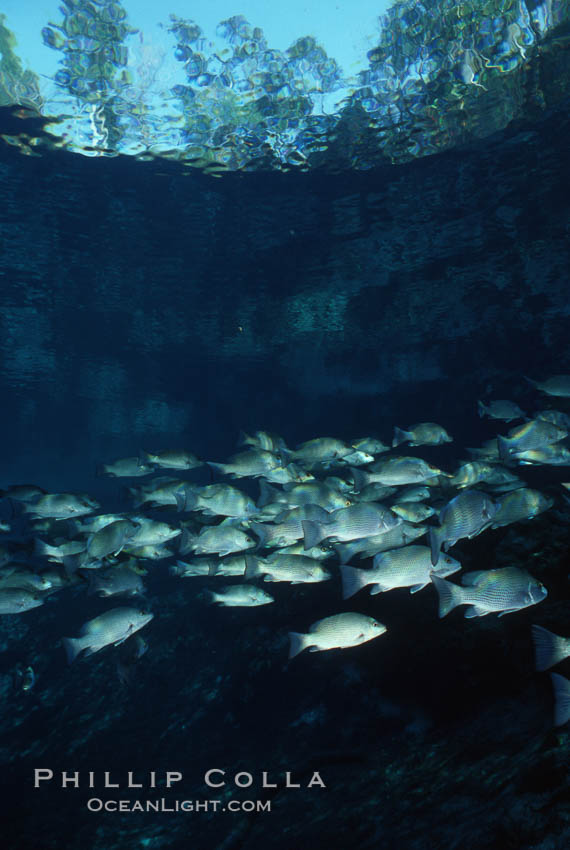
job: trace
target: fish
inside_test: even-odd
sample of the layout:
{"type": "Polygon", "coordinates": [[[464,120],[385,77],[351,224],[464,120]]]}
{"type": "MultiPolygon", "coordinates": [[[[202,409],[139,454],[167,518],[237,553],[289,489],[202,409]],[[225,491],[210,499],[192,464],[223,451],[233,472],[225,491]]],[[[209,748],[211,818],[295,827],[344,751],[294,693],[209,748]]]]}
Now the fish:
{"type": "Polygon", "coordinates": [[[150,474],[155,470],[152,465],[141,463],[139,456],[130,457],[117,459],[108,463],[104,463],[100,464],[97,470],[98,475],[107,476],[116,478],[121,477],[142,477],[150,474]]]}
{"type": "Polygon", "coordinates": [[[431,527],[429,532],[430,544],[432,555],[432,563],[434,567],[438,562],[439,554],[443,544],[446,551],[460,539],[474,537],[490,525],[497,509],[493,501],[485,494],[477,490],[467,489],[450,500],[439,514],[440,527],[431,527]]]}
{"type": "Polygon", "coordinates": [[[43,591],[43,595],[50,595],[55,592],[64,587],[70,586],[72,584],[78,584],[82,583],[81,576],[77,575],[66,576],[61,570],[55,569],[43,570],[41,576],[49,582],[49,590],[43,591]]]}
{"type": "Polygon", "coordinates": [[[355,450],[336,461],[332,462],[342,466],[343,465],[359,466],[368,464],[374,462],[374,455],[373,455],[362,450],[355,450]]]}
{"type": "Polygon", "coordinates": [[[400,504],[393,504],[389,507],[392,512],[406,521],[412,523],[420,523],[431,516],[436,515],[436,510],[430,506],[417,502],[411,502],[400,504]]]}
{"type": "Polygon", "coordinates": [[[449,486],[462,489],[487,480],[491,477],[494,471],[494,464],[479,460],[463,464],[449,481],[449,486]]]}
{"type": "Polygon", "coordinates": [[[163,544],[147,544],[140,546],[135,546],[130,544],[128,540],[123,551],[135,559],[161,560],[169,558],[173,556],[173,552],[163,544]]]}
{"type": "Polygon", "coordinates": [[[491,462],[499,462],[500,459],[499,454],[497,437],[492,439],[485,441],[481,447],[468,448],[466,449],[473,458],[481,460],[487,460],[491,462]]]}
{"type": "Polygon", "coordinates": [[[275,517],[275,523],[264,523],[252,522],[250,527],[259,539],[261,547],[280,547],[292,544],[304,536],[303,520],[313,520],[327,523],[332,515],[317,505],[303,505],[285,512],[275,517]]]}
{"type": "Polygon", "coordinates": [[[97,617],[85,623],[80,630],[80,636],[76,638],[62,637],[62,642],[67,655],[67,659],[70,664],[81,654],[88,656],[93,654],[112,644],[116,646],[120,644],[133,634],[148,624],[153,618],[153,613],[143,609],[124,607],[117,607],[106,611],[97,617]]]}
{"type": "Polygon", "coordinates": [[[94,499],[84,494],[62,493],[64,494],[46,494],[38,497],[32,501],[23,503],[23,510],[32,517],[60,519],[66,519],[92,513],[100,508],[100,504],[94,499]]]}
{"type": "Polygon", "coordinates": [[[208,575],[215,576],[231,577],[236,576],[244,576],[246,569],[246,562],[249,552],[244,550],[244,552],[215,559],[208,575]]]}
{"type": "Polygon", "coordinates": [[[404,546],[425,534],[428,530],[427,526],[414,525],[405,521],[394,528],[382,534],[359,539],[345,543],[339,543],[333,544],[333,549],[338,556],[341,564],[345,564],[353,557],[357,555],[362,558],[376,555],[377,553],[404,546]]]}
{"type": "Polygon", "coordinates": [[[523,424],[510,430],[507,437],[497,436],[497,442],[500,458],[506,464],[515,453],[536,449],[542,449],[565,438],[568,432],[553,423],[538,418],[538,420],[529,420],[523,424]]]}
{"type": "Polygon", "coordinates": [[[88,535],[96,532],[108,525],[119,520],[128,519],[124,514],[115,513],[117,514],[99,514],[92,516],[88,516],[67,521],[67,527],[72,535],[88,535]]]}
{"type": "Polygon", "coordinates": [[[263,431],[256,431],[253,435],[249,435],[244,432],[240,434],[239,444],[249,446],[277,454],[283,450],[287,450],[286,444],[283,438],[278,435],[263,431]]]}
{"type": "Polygon", "coordinates": [[[531,628],[535,652],[535,665],[537,671],[544,671],[549,668],[570,657],[570,638],[559,636],[538,625],[532,625],[531,628]]]}
{"type": "Polygon", "coordinates": [[[138,487],[131,487],[126,489],[132,499],[135,510],[147,504],[153,506],[158,506],[175,505],[179,507],[180,497],[180,493],[188,488],[192,491],[194,486],[179,479],[167,477],[152,478],[152,480],[138,487]]]}
{"type": "Polygon", "coordinates": [[[538,465],[563,466],[570,465],[570,451],[565,445],[558,443],[540,448],[513,453],[511,458],[520,464],[525,465],[529,465],[533,464],[538,465]]]}
{"type": "Polygon", "coordinates": [[[548,421],[570,432],[570,416],[567,414],[557,410],[551,409],[536,412],[533,416],[533,418],[548,421]]]}
{"type": "Polygon", "coordinates": [[[554,726],[560,726],[565,725],[570,719],[570,680],[556,673],[551,673],[550,676],[553,687],[555,703],[554,714],[554,726]]]}
{"type": "Polygon", "coordinates": [[[128,538],[129,547],[139,547],[151,545],[161,545],[175,538],[181,534],[183,530],[172,526],[167,523],[155,520],[141,515],[142,516],[131,516],[130,521],[136,523],[136,527],[133,532],[128,538]]]}
{"type": "Polygon", "coordinates": [[[303,520],[302,525],[304,534],[305,548],[309,549],[324,540],[329,539],[334,542],[344,542],[381,533],[390,530],[402,522],[401,518],[395,516],[389,509],[374,503],[363,503],[340,509],[331,513],[327,521],[303,520]]]}
{"type": "Polygon", "coordinates": [[[453,439],[443,427],[435,423],[426,422],[413,425],[406,429],[394,427],[394,436],[392,442],[392,448],[396,447],[401,444],[406,442],[411,446],[440,445],[454,441],[453,439]]]}
{"type": "Polygon", "coordinates": [[[369,586],[371,595],[401,587],[410,587],[410,592],[415,593],[430,584],[432,573],[443,577],[454,573],[461,569],[461,563],[447,555],[441,558],[435,571],[431,562],[431,555],[429,547],[418,545],[411,545],[398,549],[390,550],[374,556],[372,568],[364,569],[347,566],[340,566],[343,588],[343,598],[347,599],[364,587],[369,586]]]}
{"type": "Polygon", "coordinates": [[[18,485],[12,485],[5,489],[0,489],[0,497],[7,498],[17,502],[31,502],[36,500],[43,495],[46,495],[46,490],[36,485],[20,484],[18,485]]]}
{"type": "Polygon", "coordinates": [[[292,460],[302,464],[311,465],[344,457],[353,451],[353,447],[346,445],[343,441],[333,438],[324,437],[312,439],[301,444],[293,451],[287,453],[292,460]]]}
{"type": "MultiPolygon", "coordinates": [[[[407,487],[398,492],[398,504],[401,504],[405,502],[422,502],[430,497],[430,489],[426,486],[414,486],[410,487],[407,487]]],[[[379,501],[383,497],[378,497],[379,501]]],[[[391,491],[395,493],[395,490],[391,491]]]]}
{"type": "Polygon", "coordinates": [[[180,552],[185,553],[192,550],[198,554],[212,554],[216,553],[221,556],[226,555],[256,547],[257,543],[252,537],[235,527],[221,524],[217,526],[204,527],[196,537],[187,532],[183,532],[180,545],[180,552]]]}
{"type": "Polygon", "coordinates": [[[135,595],[143,596],[145,592],[144,584],[140,576],[132,570],[127,567],[117,567],[104,572],[98,571],[92,575],[90,579],[88,592],[103,597],[120,595],[137,596],[135,595]]]}
{"type": "Polygon", "coordinates": [[[352,491],[352,483],[338,476],[328,476],[324,479],[324,483],[329,487],[338,492],[343,493],[348,493],[352,491]]]}
{"type": "Polygon", "coordinates": [[[88,556],[93,559],[102,559],[111,554],[116,555],[121,551],[136,531],[136,525],[131,520],[125,519],[121,519],[106,525],[89,536],[87,543],[86,551],[88,556]]]}
{"type": "Polygon", "coordinates": [[[313,474],[308,471],[304,470],[299,466],[290,462],[289,464],[275,467],[265,472],[264,476],[264,480],[269,482],[278,484],[299,483],[307,481],[314,480],[313,474]]]}
{"type": "Polygon", "coordinates": [[[263,576],[264,581],[275,582],[288,582],[292,584],[301,584],[321,582],[330,579],[331,575],[318,561],[304,555],[284,555],[279,552],[266,559],[259,558],[249,554],[245,555],[246,567],[245,575],[248,580],[263,576]]]}
{"type": "Polygon", "coordinates": [[[220,591],[205,591],[210,603],[228,607],[254,607],[272,603],[274,600],[267,592],[253,585],[239,584],[223,587],[220,591]]]}
{"type": "Polygon", "coordinates": [[[41,592],[51,589],[51,583],[47,577],[35,573],[19,564],[14,569],[4,568],[0,573],[0,591],[6,588],[18,588],[41,592]]]}
{"type": "Polygon", "coordinates": [[[370,437],[363,437],[351,441],[351,445],[353,449],[363,451],[373,455],[379,454],[388,451],[390,447],[378,439],[370,437]]]}
{"type": "Polygon", "coordinates": [[[397,488],[377,483],[366,484],[363,489],[354,494],[354,499],[359,502],[371,501],[376,502],[382,501],[397,492],[397,488]]]}
{"type": "Polygon", "coordinates": [[[490,418],[507,422],[526,418],[526,415],[517,404],[511,401],[503,399],[490,401],[486,405],[481,401],[477,402],[479,417],[487,416],[490,418]]]}
{"type": "Polygon", "coordinates": [[[177,560],[175,565],[170,566],[169,573],[174,576],[183,577],[205,576],[212,575],[215,570],[218,560],[217,558],[209,558],[205,557],[189,562],[185,562],[177,560]]]}
{"type": "Polygon", "coordinates": [[[260,497],[258,501],[258,506],[263,507],[274,501],[278,501],[291,508],[307,505],[317,505],[327,511],[333,511],[352,504],[352,500],[347,494],[340,492],[323,482],[315,480],[287,487],[283,490],[279,490],[263,481],[260,485],[260,497]]]}
{"type": "Polygon", "coordinates": [[[541,583],[527,572],[516,567],[504,567],[496,569],[470,572],[462,576],[463,587],[456,585],[442,578],[432,575],[432,581],[439,595],[439,617],[444,618],[455,606],[468,605],[465,615],[466,619],[481,616],[496,612],[501,616],[541,602],[547,597],[547,590],[541,583]]]}
{"type": "Polygon", "coordinates": [[[85,551],[87,545],[85,540],[81,540],[61,541],[54,546],[38,538],[34,539],[34,550],[36,555],[47,558],[48,561],[63,563],[64,557],[79,554],[85,551]]]}
{"type": "Polygon", "coordinates": [[[279,456],[270,452],[259,449],[250,449],[240,453],[236,454],[229,458],[228,463],[220,463],[208,462],[208,466],[214,470],[233,478],[250,477],[262,477],[269,471],[277,467],[282,467],[282,461],[279,456]]]}
{"type": "Polygon", "coordinates": [[[17,614],[43,605],[43,597],[35,590],[24,588],[8,587],[4,589],[0,589],[0,614],[17,614]]]}
{"type": "Polygon", "coordinates": [[[253,516],[258,513],[258,509],[251,497],[231,485],[221,483],[217,483],[201,487],[196,487],[191,490],[189,488],[179,491],[180,498],[183,502],[183,509],[187,511],[197,511],[209,516],[225,516],[242,517],[253,516]]]}
{"type": "Polygon", "coordinates": [[[294,520],[290,522],[276,523],[251,523],[250,530],[257,536],[260,546],[270,548],[274,547],[279,548],[293,544],[303,537],[303,529],[300,521],[294,520]]]}
{"type": "Polygon", "coordinates": [[[491,524],[493,529],[519,521],[533,518],[552,507],[554,501],[540,492],[529,488],[521,488],[503,495],[494,502],[497,508],[491,524]]]}
{"type": "Polygon", "coordinates": [[[164,450],[154,453],[145,451],[141,452],[141,460],[143,464],[151,464],[155,467],[170,469],[189,470],[203,466],[203,462],[197,458],[194,454],[186,450],[178,449],[180,450],[164,450]]]}
{"type": "Polygon", "coordinates": [[[487,488],[493,488],[494,492],[500,489],[514,489],[524,486],[524,481],[509,470],[502,466],[494,464],[491,471],[485,478],[485,483],[487,488]]]}
{"type": "Polygon", "coordinates": [[[289,632],[290,647],[289,659],[291,659],[307,648],[312,652],[328,650],[338,648],[342,649],[356,646],[380,636],[387,631],[386,626],[377,621],[373,618],[359,613],[348,612],[330,616],[320,620],[311,625],[308,633],[289,632]]]}
{"type": "MultiPolygon", "coordinates": [[[[334,554],[332,548],[325,545],[313,547],[308,550],[304,549],[304,540],[300,540],[295,543],[284,547],[280,547],[275,550],[275,554],[284,554],[301,555],[320,561],[330,559],[334,554]]],[[[270,559],[271,555],[267,557],[270,559]]]]}
{"type": "Polygon", "coordinates": [[[448,475],[443,471],[419,458],[401,456],[375,462],[367,471],[353,470],[353,475],[355,486],[360,491],[366,484],[377,483],[389,486],[406,484],[421,483],[430,478],[440,475],[448,475]]]}
{"type": "Polygon", "coordinates": [[[526,380],[539,390],[550,396],[570,398],[570,375],[555,375],[544,381],[537,381],[525,376],[526,380]]]}

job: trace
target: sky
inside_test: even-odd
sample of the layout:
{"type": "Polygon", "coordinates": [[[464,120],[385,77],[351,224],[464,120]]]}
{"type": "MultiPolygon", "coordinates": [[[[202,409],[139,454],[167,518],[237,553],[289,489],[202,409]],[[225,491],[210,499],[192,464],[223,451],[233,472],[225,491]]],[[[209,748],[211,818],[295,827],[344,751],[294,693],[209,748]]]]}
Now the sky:
{"type": "MultiPolygon", "coordinates": [[[[215,38],[216,24],[231,16],[241,14],[253,25],[263,29],[270,47],[285,50],[296,38],[311,34],[341,66],[346,75],[352,76],[367,65],[366,54],[376,42],[379,29],[378,18],[391,4],[390,0],[288,0],[281,4],[260,0],[165,0],[121,0],[132,25],[143,31],[145,43],[165,44],[165,34],[158,24],[168,25],[169,13],[194,20],[202,29],[207,37],[215,38]]],[[[6,24],[15,34],[18,42],[16,51],[25,66],[49,77],[55,72],[60,57],[58,52],[44,46],[42,42],[41,31],[48,21],[61,22],[58,0],[2,0],[1,11],[6,16],[6,24]]]]}

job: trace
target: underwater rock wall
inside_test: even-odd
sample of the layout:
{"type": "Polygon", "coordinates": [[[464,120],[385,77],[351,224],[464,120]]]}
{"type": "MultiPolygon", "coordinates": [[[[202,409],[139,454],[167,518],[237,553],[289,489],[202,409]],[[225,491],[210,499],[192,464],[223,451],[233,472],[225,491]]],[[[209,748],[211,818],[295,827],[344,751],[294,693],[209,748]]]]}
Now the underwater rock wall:
{"type": "Polygon", "coordinates": [[[40,468],[50,475],[61,457],[92,465],[103,457],[182,437],[187,447],[211,457],[229,451],[240,428],[278,428],[287,412],[287,442],[307,438],[334,420],[338,436],[358,434],[373,422],[378,431],[416,416],[419,394],[425,418],[454,417],[449,401],[473,406],[479,394],[491,393],[517,398],[529,390],[520,377],[566,370],[568,363],[550,363],[550,350],[563,346],[567,334],[568,204],[559,176],[567,164],[568,115],[555,112],[533,127],[519,127],[475,147],[367,174],[227,175],[218,180],[202,175],[182,176],[176,165],[82,158],[58,153],[31,159],[4,148],[0,189],[2,395],[10,415],[1,422],[0,438],[14,447],[20,477],[40,468]]]}

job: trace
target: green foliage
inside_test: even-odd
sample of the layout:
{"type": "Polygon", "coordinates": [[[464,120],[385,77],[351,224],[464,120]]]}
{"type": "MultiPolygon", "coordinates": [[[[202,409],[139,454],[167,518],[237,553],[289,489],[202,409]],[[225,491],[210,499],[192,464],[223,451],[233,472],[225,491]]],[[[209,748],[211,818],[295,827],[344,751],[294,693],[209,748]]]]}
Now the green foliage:
{"type": "Polygon", "coordinates": [[[62,53],[61,68],[55,76],[55,83],[83,103],[93,105],[93,116],[99,141],[108,147],[114,147],[121,138],[120,122],[117,113],[124,111],[120,109],[121,90],[131,82],[126,68],[128,61],[128,49],[125,43],[126,38],[138,31],[127,24],[127,14],[120,2],[113,0],[64,0],[62,5],[63,21],[59,24],[50,23],[42,31],[44,44],[62,53]]]}
{"type": "Polygon", "coordinates": [[[6,17],[0,13],[0,105],[8,105],[17,104],[40,109],[41,101],[39,90],[38,77],[34,72],[24,69],[20,60],[15,52],[16,38],[6,25],[6,17]]]}

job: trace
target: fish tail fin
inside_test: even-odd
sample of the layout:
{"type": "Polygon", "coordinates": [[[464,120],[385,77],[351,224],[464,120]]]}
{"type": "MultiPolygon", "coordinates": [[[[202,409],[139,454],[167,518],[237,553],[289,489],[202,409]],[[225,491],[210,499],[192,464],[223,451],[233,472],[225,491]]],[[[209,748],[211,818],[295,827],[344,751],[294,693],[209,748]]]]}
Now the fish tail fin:
{"type": "Polygon", "coordinates": [[[429,540],[431,551],[431,562],[433,566],[437,565],[443,540],[442,529],[432,526],[429,531],[429,540]]]}
{"type": "Polygon", "coordinates": [[[177,508],[177,512],[186,512],[195,510],[198,503],[198,496],[184,487],[175,493],[177,508]]]}
{"type": "Polygon", "coordinates": [[[406,442],[409,438],[409,433],[395,425],[394,430],[394,436],[392,442],[392,448],[396,447],[402,443],[406,442]]]}
{"type": "Polygon", "coordinates": [[[212,470],[222,475],[226,474],[226,464],[220,463],[210,462],[206,462],[208,467],[212,470]]]}
{"type": "Polygon", "coordinates": [[[140,467],[153,462],[151,459],[152,455],[148,452],[144,450],[140,450],[138,454],[138,466],[140,467]]]}
{"type": "Polygon", "coordinates": [[[33,553],[37,556],[48,556],[52,547],[48,544],[39,538],[34,538],[33,543],[33,553]]]}
{"type": "Polygon", "coordinates": [[[213,604],[217,603],[221,601],[217,593],[213,591],[209,590],[204,590],[204,596],[206,600],[209,604],[213,604]]]}
{"type": "Polygon", "coordinates": [[[290,647],[289,654],[289,659],[291,659],[300,653],[305,648],[306,644],[306,637],[304,633],[289,632],[290,647]]]}
{"type": "Polygon", "coordinates": [[[64,571],[67,578],[70,578],[76,574],[78,570],[82,567],[85,559],[84,557],[84,553],[79,553],[81,554],[64,556],[62,560],[64,571]]]}
{"type": "Polygon", "coordinates": [[[62,643],[66,653],[68,663],[71,664],[77,657],[83,649],[82,641],[81,638],[72,638],[62,637],[62,643]]]}
{"type": "Polygon", "coordinates": [[[506,465],[511,465],[510,463],[511,459],[509,449],[509,443],[507,439],[501,436],[497,436],[497,442],[498,450],[501,461],[506,465]]]}
{"type": "Polygon", "coordinates": [[[179,542],[178,551],[180,555],[184,555],[189,553],[189,552],[193,551],[195,541],[195,537],[188,529],[184,529],[181,534],[179,538],[179,542]]]}
{"type": "Polygon", "coordinates": [[[261,571],[259,567],[259,563],[258,559],[254,556],[246,552],[245,557],[245,562],[246,566],[244,576],[246,580],[251,579],[257,578],[261,575],[261,571]]]}
{"type": "Polygon", "coordinates": [[[103,463],[97,463],[96,466],[96,476],[98,477],[105,476],[107,473],[107,465],[103,463]]]}
{"type": "Polygon", "coordinates": [[[181,513],[186,511],[186,494],[185,490],[180,490],[175,493],[176,504],[177,508],[177,512],[181,513]]]}
{"type": "Polygon", "coordinates": [[[341,543],[339,544],[333,544],[333,550],[337,555],[339,559],[339,563],[341,567],[346,565],[350,560],[352,556],[352,552],[347,546],[347,544],[341,543]]]}
{"type": "Polygon", "coordinates": [[[555,704],[554,709],[554,726],[563,726],[570,718],[570,681],[564,677],[556,673],[551,673],[550,675],[553,687],[555,704]]]}
{"type": "Polygon", "coordinates": [[[322,529],[322,525],[320,522],[311,520],[302,520],[302,525],[304,536],[304,549],[307,550],[319,544],[326,536],[322,529]]]}
{"type": "Polygon", "coordinates": [[[525,375],[524,378],[527,382],[529,382],[532,386],[537,387],[538,387],[539,382],[525,375]]]}
{"type": "Polygon", "coordinates": [[[281,493],[277,488],[268,483],[264,478],[258,478],[259,483],[260,493],[257,505],[260,508],[272,503],[276,500],[276,496],[281,493]]]}
{"type": "Polygon", "coordinates": [[[245,431],[241,430],[239,432],[237,444],[239,446],[256,446],[257,444],[255,438],[249,435],[245,431]]]}
{"type": "Polygon", "coordinates": [[[487,412],[487,408],[479,399],[477,403],[478,414],[480,418],[483,418],[486,414],[487,412]]]}
{"type": "Polygon", "coordinates": [[[436,576],[432,572],[431,579],[439,595],[439,617],[443,619],[449,612],[463,601],[463,596],[461,587],[436,576]]]}
{"type": "Polygon", "coordinates": [[[145,496],[138,487],[129,487],[127,486],[123,488],[124,500],[132,499],[133,508],[137,509],[143,505],[147,500],[146,494],[145,496]]]}
{"type": "Polygon", "coordinates": [[[354,489],[356,492],[360,492],[368,483],[368,474],[360,469],[354,468],[351,467],[351,474],[353,479],[354,489]]]}
{"type": "Polygon", "coordinates": [[[570,654],[570,650],[567,646],[566,640],[540,626],[533,625],[531,626],[535,652],[535,661],[537,671],[543,671],[553,666],[565,658],[570,654]]]}
{"type": "Polygon", "coordinates": [[[266,545],[269,538],[269,531],[265,524],[256,522],[251,522],[250,527],[251,531],[258,537],[260,546],[263,547],[266,545]]]}
{"type": "Polygon", "coordinates": [[[346,599],[356,594],[366,584],[364,571],[361,569],[345,565],[341,565],[340,568],[342,581],[343,599],[346,599]]]}

